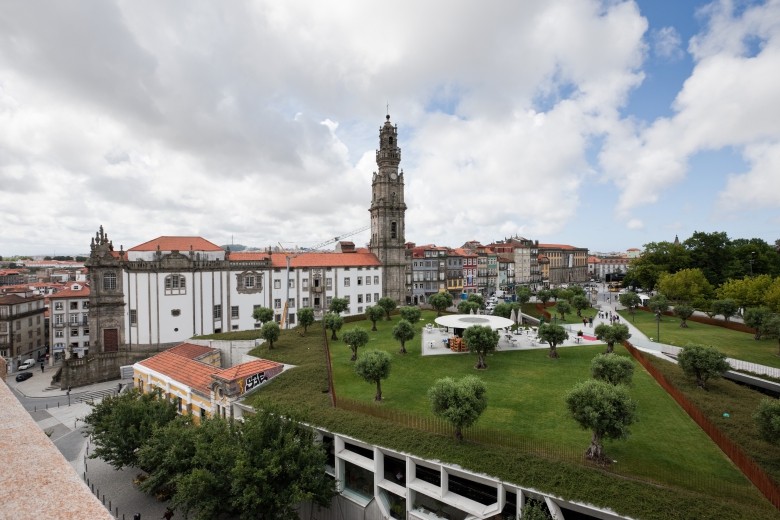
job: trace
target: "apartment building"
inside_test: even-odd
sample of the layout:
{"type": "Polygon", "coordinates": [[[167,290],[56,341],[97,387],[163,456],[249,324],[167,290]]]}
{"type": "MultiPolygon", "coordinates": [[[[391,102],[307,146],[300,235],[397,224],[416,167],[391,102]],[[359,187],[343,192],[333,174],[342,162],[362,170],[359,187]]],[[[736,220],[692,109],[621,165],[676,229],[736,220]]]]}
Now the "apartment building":
{"type": "Polygon", "coordinates": [[[46,349],[44,330],[44,322],[45,308],[43,296],[35,295],[31,290],[26,293],[19,293],[0,296],[0,354],[4,359],[11,371],[16,370],[21,362],[30,358],[37,359],[45,355],[46,349]]]}
{"type": "Polygon", "coordinates": [[[49,336],[51,343],[50,362],[51,364],[63,358],[69,358],[73,356],[79,358],[87,354],[90,346],[89,307],[90,288],[88,284],[80,282],[68,282],[66,288],[55,294],[49,296],[49,336]]]}

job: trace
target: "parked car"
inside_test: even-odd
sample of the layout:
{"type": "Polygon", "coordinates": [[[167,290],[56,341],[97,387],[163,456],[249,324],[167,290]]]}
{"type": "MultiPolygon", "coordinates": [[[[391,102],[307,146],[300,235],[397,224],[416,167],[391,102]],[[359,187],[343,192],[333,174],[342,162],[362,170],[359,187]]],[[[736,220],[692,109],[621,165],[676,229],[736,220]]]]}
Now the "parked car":
{"type": "Polygon", "coordinates": [[[19,373],[16,377],[16,381],[18,382],[22,382],[32,377],[34,375],[30,372],[21,372],[23,373],[19,373]]]}
{"type": "Polygon", "coordinates": [[[36,363],[36,361],[32,359],[27,359],[19,366],[19,370],[26,370],[34,367],[36,363]]]}

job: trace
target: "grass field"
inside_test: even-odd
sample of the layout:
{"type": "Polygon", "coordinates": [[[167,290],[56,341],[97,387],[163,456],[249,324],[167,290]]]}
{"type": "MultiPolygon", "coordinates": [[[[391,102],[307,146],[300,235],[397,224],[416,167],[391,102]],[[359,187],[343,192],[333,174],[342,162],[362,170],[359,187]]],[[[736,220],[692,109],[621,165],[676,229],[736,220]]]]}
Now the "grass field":
{"type": "MultiPolygon", "coordinates": [[[[421,457],[457,465],[504,480],[554,494],[568,500],[574,500],[610,508],[616,512],[639,519],[714,519],[721,520],[747,518],[780,520],[780,513],[743,479],[742,492],[729,498],[710,492],[693,492],[675,487],[657,487],[597,470],[532,455],[516,449],[466,442],[456,443],[450,438],[347,410],[332,407],[328,387],[328,374],[322,330],[316,323],[305,337],[299,337],[298,330],[284,331],[272,351],[264,345],[252,351],[253,355],[294,365],[295,367],[274,379],[272,383],[247,397],[247,403],[256,407],[275,406],[288,413],[295,410],[309,423],[375,444],[421,457]]],[[[214,339],[255,339],[254,330],[209,336],[214,339]]],[[[340,357],[346,348],[338,341],[333,344],[333,354],[340,357]]],[[[708,452],[709,442],[705,437],[703,449],[708,452]]],[[[371,396],[370,385],[362,383],[371,396]]],[[[684,471],[698,471],[693,466],[684,471]]]]}
{"type": "MultiPolygon", "coordinates": [[[[688,328],[679,328],[681,319],[671,316],[663,316],[660,326],[660,342],[682,347],[689,342],[714,346],[729,357],[773,367],[780,368],[780,357],[777,356],[778,340],[763,340],[757,341],[753,339],[753,334],[736,331],[716,326],[699,323],[687,320],[688,328]]],[[[625,321],[633,323],[637,328],[647,336],[657,339],[658,333],[654,314],[646,311],[636,310],[634,320],[627,310],[617,311],[625,321]]]]}
{"type": "MultiPolygon", "coordinates": [[[[371,332],[368,347],[387,351],[393,355],[392,375],[382,385],[384,401],[382,405],[421,414],[430,414],[426,392],[435,380],[448,376],[458,378],[475,373],[487,383],[489,404],[479,423],[484,426],[539,439],[552,440],[571,447],[587,448],[591,432],[583,431],[566,413],[563,396],[575,383],[589,378],[590,360],[604,350],[604,345],[561,348],[558,361],[547,358],[547,349],[497,352],[487,358],[488,370],[475,371],[476,354],[421,356],[420,326],[436,317],[434,313],[425,313],[418,327],[418,336],[406,346],[409,353],[404,356],[396,354],[400,345],[391,338],[390,329],[395,322],[377,322],[378,332],[371,332]]],[[[745,482],[742,475],[708,437],[634,359],[622,346],[616,352],[631,359],[636,367],[632,397],[637,401],[641,421],[632,427],[633,436],[627,441],[613,442],[606,445],[608,455],[617,460],[620,470],[639,475],[654,471],[671,473],[688,472],[692,474],[709,475],[732,482],[745,482]]],[[[364,381],[355,374],[348,347],[340,341],[331,343],[333,374],[337,396],[369,402],[374,398],[375,386],[364,381]]],[[[370,321],[357,324],[370,330],[370,321]]]]}
{"type": "Polygon", "coordinates": [[[558,315],[558,324],[570,324],[575,326],[578,324],[582,325],[582,318],[595,317],[599,311],[592,307],[591,307],[580,312],[582,317],[577,317],[577,311],[572,308],[572,312],[565,315],[565,320],[561,320],[561,316],[556,304],[555,306],[549,307],[546,310],[553,316],[558,315]]]}

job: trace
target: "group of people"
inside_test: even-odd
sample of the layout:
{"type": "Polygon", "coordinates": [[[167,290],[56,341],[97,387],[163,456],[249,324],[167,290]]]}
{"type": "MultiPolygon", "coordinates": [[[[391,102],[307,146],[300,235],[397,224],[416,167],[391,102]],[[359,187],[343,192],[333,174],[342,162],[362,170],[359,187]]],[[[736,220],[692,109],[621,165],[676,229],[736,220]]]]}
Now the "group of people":
{"type": "Polygon", "coordinates": [[[593,317],[585,317],[587,318],[583,318],[583,326],[586,327],[590,326],[592,329],[593,325],[593,317]]]}
{"type": "Polygon", "coordinates": [[[611,312],[613,311],[600,311],[597,316],[601,319],[609,320],[611,324],[619,323],[621,317],[616,313],[611,312]]]}

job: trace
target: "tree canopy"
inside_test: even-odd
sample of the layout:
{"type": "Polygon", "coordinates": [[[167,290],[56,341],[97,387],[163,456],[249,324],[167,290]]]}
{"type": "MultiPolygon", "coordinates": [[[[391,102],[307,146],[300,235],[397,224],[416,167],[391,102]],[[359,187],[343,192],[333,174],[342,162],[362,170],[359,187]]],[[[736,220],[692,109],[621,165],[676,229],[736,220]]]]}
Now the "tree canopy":
{"type": "Polygon", "coordinates": [[[541,340],[546,341],[550,347],[550,351],[547,356],[550,358],[558,358],[560,357],[557,351],[557,346],[562,343],[567,339],[568,335],[565,329],[561,326],[547,323],[539,326],[538,330],[538,334],[541,340]]]}
{"type": "Polygon", "coordinates": [[[531,296],[531,292],[529,288],[524,286],[516,287],[515,291],[517,303],[521,305],[530,301],[531,296]]]}
{"type": "Polygon", "coordinates": [[[736,301],[727,297],[726,299],[716,300],[712,302],[711,307],[713,314],[718,315],[722,315],[725,321],[729,321],[730,318],[737,314],[739,309],[736,301]]]}
{"type": "Polygon", "coordinates": [[[310,307],[302,307],[298,312],[298,323],[304,327],[304,334],[308,333],[307,332],[308,326],[310,326],[314,323],[315,319],[314,309],[310,307]]]}
{"type": "Polygon", "coordinates": [[[484,299],[482,295],[476,293],[472,293],[467,296],[467,301],[474,302],[478,304],[480,309],[484,306],[484,299]]]}
{"type": "Polygon", "coordinates": [[[564,299],[558,301],[556,307],[558,311],[561,315],[561,319],[565,322],[565,314],[570,314],[572,310],[572,306],[564,299]]]}
{"type": "Polygon", "coordinates": [[[366,316],[372,323],[372,331],[377,331],[376,322],[381,319],[386,314],[383,308],[377,305],[366,307],[365,312],[366,316]]]}
{"type": "Polygon", "coordinates": [[[580,317],[582,316],[581,312],[586,309],[590,308],[591,306],[590,302],[586,296],[577,294],[573,297],[571,303],[571,307],[577,311],[577,316],[580,317]]]}
{"type": "Polygon", "coordinates": [[[712,284],[708,281],[703,272],[699,269],[684,269],[673,274],[662,274],[658,283],[659,290],[668,298],[677,302],[691,302],[697,298],[703,297],[706,298],[711,297],[714,292],[712,284]]]}
{"type": "Polygon", "coordinates": [[[764,319],[760,328],[760,335],[769,339],[777,339],[779,343],[779,348],[777,356],[780,356],[780,316],[774,314],[764,319]]]}
{"type": "Polygon", "coordinates": [[[681,319],[680,328],[688,328],[686,320],[692,316],[694,312],[694,308],[690,306],[681,304],[674,307],[673,312],[675,316],[681,319]]]}
{"type": "Polygon", "coordinates": [[[632,316],[634,313],[634,309],[641,304],[641,299],[635,292],[629,291],[619,295],[620,304],[629,309],[632,316]]]}
{"type": "Polygon", "coordinates": [[[629,358],[612,353],[604,355],[599,355],[593,358],[591,364],[591,374],[594,379],[601,380],[613,385],[631,385],[634,371],[634,365],[629,358]]]}
{"type": "Polygon", "coordinates": [[[761,328],[765,320],[772,315],[771,311],[767,308],[763,307],[758,307],[754,308],[751,308],[746,311],[744,315],[744,324],[756,330],[754,337],[755,340],[761,340],[761,328]]]}
{"type": "Polygon", "coordinates": [[[345,311],[349,308],[349,302],[344,298],[333,297],[329,307],[329,312],[339,314],[345,311]]]}
{"type": "Polygon", "coordinates": [[[467,376],[457,381],[449,377],[437,380],[428,391],[428,395],[433,415],[448,421],[454,426],[454,436],[458,441],[463,438],[462,429],[470,426],[476,422],[487,406],[487,388],[484,382],[476,376],[467,376]]]}
{"type": "Polygon", "coordinates": [[[467,300],[459,302],[457,308],[459,313],[464,314],[470,314],[472,310],[476,313],[482,306],[477,302],[467,300]]]}
{"type": "Polygon", "coordinates": [[[517,303],[498,303],[493,310],[493,314],[504,318],[509,319],[513,309],[516,313],[520,311],[520,305],[517,303]]]}
{"type": "Polygon", "coordinates": [[[452,295],[448,292],[440,292],[433,295],[429,298],[429,302],[437,311],[437,316],[441,316],[442,312],[453,304],[453,299],[452,295]]]}
{"type": "Polygon", "coordinates": [[[663,294],[657,294],[649,299],[648,306],[654,313],[664,312],[669,309],[670,304],[668,300],[663,294]]]}
{"type": "Polygon", "coordinates": [[[353,353],[350,361],[356,361],[358,349],[365,346],[370,340],[368,332],[360,326],[356,326],[350,330],[345,332],[342,336],[342,341],[348,345],[353,353]]]}
{"type": "Polygon", "coordinates": [[[396,301],[389,297],[382,297],[377,303],[380,307],[384,309],[386,316],[386,321],[391,321],[390,314],[392,312],[396,309],[397,305],[396,301]]]}
{"type": "Polygon", "coordinates": [[[591,442],[585,454],[585,458],[601,464],[610,464],[611,460],[604,455],[603,440],[624,440],[630,435],[629,426],[638,420],[635,402],[631,400],[628,391],[624,385],[613,385],[603,381],[592,379],[576,384],[565,396],[566,406],[573,419],[585,430],[591,430],[592,434],[591,442]]]}
{"type": "Polygon", "coordinates": [[[754,415],[752,417],[757,424],[762,438],[771,443],[776,444],[780,444],[780,400],[776,399],[771,399],[765,398],[759,404],[754,415]]]}
{"type": "Polygon", "coordinates": [[[405,342],[412,340],[415,335],[415,330],[412,324],[404,319],[402,319],[392,328],[392,335],[395,340],[400,342],[401,347],[398,353],[401,354],[406,354],[407,352],[405,348],[405,342]]]}
{"type": "Polygon", "coordinates": [[[272,309],[265,307],[258,307],[253,310],[252,316],[254,320],[263,323],[265,323],[273,320],[274,312],[272,309]]]}
{"type": "Polygon", "coordinates": [[[323,316],[322,321],[323,327],[327,330],[332,330],[331,340],[336,341],[338,340],[336,333],[342,328],[344,322],[342,317],[338,313],[330,312],[323,316]]]}
{"type": "Polygon", "coordinates": [[[177,415],[177,404],[161,398],[159,391],[144,393],[139,389],[134,389],[115,396],[105,396],[99,404],[91,404],[92,408],[84,420],[95,444],[95,449],[89,458],[101,458],[116,469],[128,466],[139,467],[138,451],[157,428],[164,426],[175,419],[177,415]]]}
{"type": "Polygon", "coordinates": [[[631,337],[628,326],[620,323],[614,323],[610,325],[602,323],[595,327],[594,333],[597,338],[607,344],[607,349],[606,354],[611,354],[614,350],[615,343],[621,344],[626,341],[631,337]]]}
{"type": "Polygon", "coordinates": [[[536,299],[543,304],[545,304],[552,299],[552,293],[548,290],[539,290],[536,294],[536,299]]]}
{"type": "Polygon", "coordinates": [[[367,382],[376,384],[376,392],[374,400],[377,402],[382,402],[381,380],[388,378],[390,374],[392,361],[390,356],[386,351],[373,349],[365,352],[357,359],[354,367],[356,374],[367,382]]]}
{"type": "Polygon", "coordinates": [[[746,276],[744,279],[730,279],[726,281],[718,288],[717,293],[718,297],[722,299],[732,299],[737,302],[739,306],[746,307],[752,307],[764,305],[767,293],[769,293],[774,283],[780,283],[770,275],[761,275],[753,277],[746,276]]]}
{"type": "Polygon", "coordinates": [[[722,373],[730,369],[730,365],[726,360],[726,356],[711,346],[705,346],[688,343],[678,355],[678,364],[687,377],[695,377],[698,388],[707,390],[707,380],[721,377],[722,373]]]}
{"type": "Polygon", "coordinates": [[[494,351],[500,338],[499,333],[488,326],[484,326],[474,325],[464,330],[463,336],[463,340],[470,352],[478,353],[478,362],[475,369],[486,369],[485,357],[489,353],[494,351]]]}
{"type": "Polygon", "coordinates": [[[416,323],[420,320],[421,314],[421,309],[417,306],[405,306],[400,309],[400,314],[402,319],[407,321],[412,324],[416,323]]]}
{"type": "Polygon", "coordinates": [[[269,342],[269,349],[274,349],[274,341],[278,340],[280,336],[280,329],[279,324],[274,321],[270,321],[265,323],[260,330],[260,337],[264,339],[269,342]]]}

